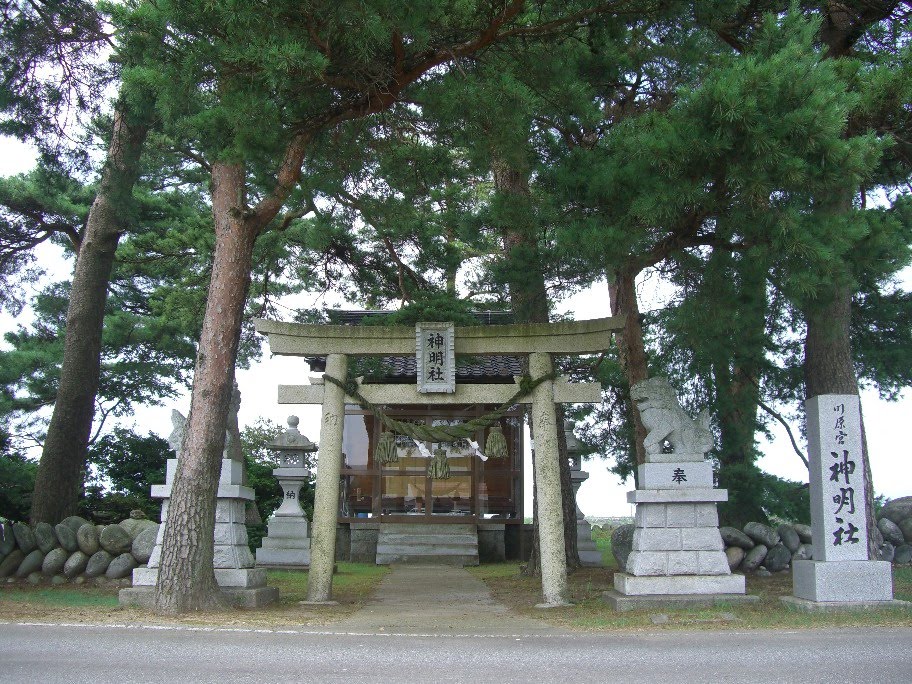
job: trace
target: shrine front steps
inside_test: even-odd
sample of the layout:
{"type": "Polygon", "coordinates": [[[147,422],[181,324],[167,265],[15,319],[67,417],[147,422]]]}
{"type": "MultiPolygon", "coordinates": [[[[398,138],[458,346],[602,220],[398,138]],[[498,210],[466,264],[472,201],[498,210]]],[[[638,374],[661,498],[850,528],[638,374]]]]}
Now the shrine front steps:
{"type": "Polygon", "coordinates": [[[462,566],[479,564],[477,527],[473,524],[434,524],[382,523],[380,527],[377,545],[376,565],[386,565],[394,563],[427,564],[440,564],[462,566]]]}

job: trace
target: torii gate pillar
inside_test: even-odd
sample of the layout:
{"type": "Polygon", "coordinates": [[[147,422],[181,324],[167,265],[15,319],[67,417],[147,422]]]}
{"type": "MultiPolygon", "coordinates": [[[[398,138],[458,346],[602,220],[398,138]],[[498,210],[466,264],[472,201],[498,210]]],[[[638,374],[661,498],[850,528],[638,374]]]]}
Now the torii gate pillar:
{"type": "MultiPolygon", "coordinates": [[[[553,381],[546,381],[537,386],[532,394],[532,415],[536,461],[534,470],[537,494],[537,510],[539,529],[543,602],[535,607],[546,608],[569,605],[560,474],[559,453],[553,381]]],[[[550,375],[554,371],[550,354],[538,352],[529,354],[529,373],[534,378],[550,375]]]]}
{"type": "MultiPolygon", "coordinates": [[[[328,383],[324,386],[324,393],[315,494],[307,604],[332,604],[332,577],[335,558],[337,507],[342,459],[342,446],[345,406],[345,392],[338,386],[328,383]]],[[[347,374],[347,355],[335,353],[327,356],[326,373],[336,378],[345,378],[347,374]]]]}

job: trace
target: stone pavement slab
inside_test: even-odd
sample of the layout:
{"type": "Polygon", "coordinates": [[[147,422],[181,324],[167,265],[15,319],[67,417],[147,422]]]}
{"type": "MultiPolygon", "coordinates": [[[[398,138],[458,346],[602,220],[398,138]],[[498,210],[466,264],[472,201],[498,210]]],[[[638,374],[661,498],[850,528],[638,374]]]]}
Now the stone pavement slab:
{"type": "Polygon", "coordinates": [[[333,626],[335,630],[343,632],[399,634],[518,635],[560,634],[564,632],[536,619],[528,618],[515,614],[506,606],[494,599],[486,585],[463,568],[443,565],[394,565],[367,605],[358,612],[333,626]]]}

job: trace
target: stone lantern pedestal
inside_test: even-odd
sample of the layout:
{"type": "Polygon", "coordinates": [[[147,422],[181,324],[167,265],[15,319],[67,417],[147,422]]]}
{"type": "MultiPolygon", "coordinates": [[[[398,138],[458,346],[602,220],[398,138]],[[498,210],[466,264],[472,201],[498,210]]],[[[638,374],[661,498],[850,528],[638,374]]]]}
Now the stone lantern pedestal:
{"type": "MultiPolygon", "coordinates": [[[[577,546],[579,558],[584,567],[602,567],[602,554],[592,539],[591,526],[585,519],[584,514],[577,503],[576,509],[577,546]]],[[[573,434],[573,421],[567,419],[564,423],[568,457],[570,461],[570,471],[571,484],[576,502],[580,487],[589,477],[589,473],[581,469],[582,445],[573,434]]]]}
{"type": "Polygon", "coordinates": [[[278,453],[280,466],[272,471],[283,491],[283,502],[267,521],[268,531],[261,548],[256,550],[256,565],[260,567],[281,568],[304,568],[310,566],[310,549],[309,522],[300,504],[300,489],[311,476],[307,461],[310,454],[316,452],[318,447],[297,430],[299,419],[292,415],[288,419],[288,429],[269,448],[278,453]]]}

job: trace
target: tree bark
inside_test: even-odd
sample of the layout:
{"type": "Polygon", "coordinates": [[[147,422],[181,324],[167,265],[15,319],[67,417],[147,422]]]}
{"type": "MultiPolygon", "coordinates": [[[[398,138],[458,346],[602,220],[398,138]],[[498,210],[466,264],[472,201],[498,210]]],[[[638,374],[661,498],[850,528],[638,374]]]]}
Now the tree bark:
{"type": "Polygon", "coordinates": [[[67,313],[63,358],[57,396],[38,468],[30,515],[31,523],[44,522],[54,524],[75,513],[83,489],[86,460],[99,381],[102,334],[108,286],[120,236],[131,220],[133,188],[139,174],[139,158],[149,128],[144,123],[133,121],[121,106],[115,110],[112,136],[97,195],[90,210],[82,243],[77,256],[67,313]]]}
{"type": "Polygon", "coordinates": [[[155,607],[160,612],[175,613],[221,607],[222,601],[213,570],[215,508],[220,466],[224,445],[226,419],[231,398],[244,309],[249,288],[256,231],[245,219],[245,178],[243,164],[216,162],[212,168],[212,207],[216,239],[212,272],[195,370],[190,411],[165,524],[159,579],[155,592],[155,607]]]}
{"type": "MultiPolygon", "coordinates": [[[[806,393],[806,398],[826,394],[860,394],[852,356],[850,332],[852,297],[852,291],[848,285],[837,285],[832,287],[818,300],[805,308],[807,329],[804,347],[804,369],[806,393]]],[[[862,465],[866,477],[864,497],[868,531],[868,557],[875,559],[878,550],[874,540],[875,519],[873,505],[874,496],[869,456],[862,415],[861,431],[862,465]]]]}
{"type": "MultiPolygon", "coordinates": [[[[507,277],[511,307],[516,323],[549,323],[548,298],[541,255],[535,234],[521,218],[528,208],[530,193],[527,174],[500,159],[495,159],[492,165],[495,187],[506,202],[512,204],[508,219],[501,227],[501,236],[508,266],[507,277]]],[[[566,560],[569,571],[581,566],[576,535],[576,504],[571,482],[569,460],[567,454],[563,406],[558,406],[556,411],[566,560]]],[[[538,521],[536,516],[533,520],[533,545],[528,570],[529,574],[538,575],[540,568],[538,521]]],[[[533,487],[533,512],[537,503],[537,490],[533,487]]]]}
{"type": "MultiPolygon", "coordinates": [[[[639,271],[633,268],[623,268],[617,272],[609,290],[612,315],[625,315],[624,328],[618,340],[620,360],[629,387],[648,378],[648,367],[642,327],[636,294],[635,281],[639,271]]],[[[644,443],[646,432],[638,408],[634,402],[628,401],[628,408],[635,430],[635,447],[636,465],[644,464],[646,455],[644,443]]],[[[635,478],[638,469],[632,468],[635,478]]]]}

